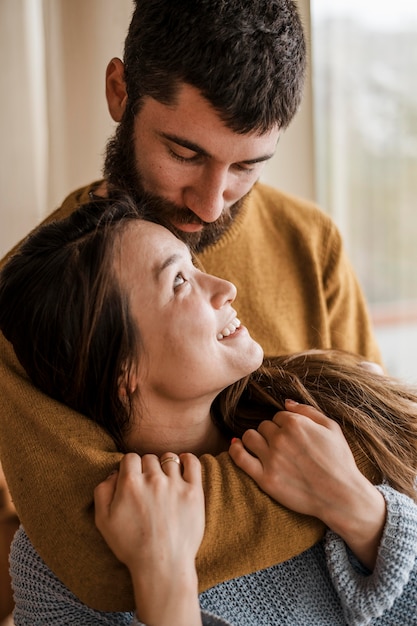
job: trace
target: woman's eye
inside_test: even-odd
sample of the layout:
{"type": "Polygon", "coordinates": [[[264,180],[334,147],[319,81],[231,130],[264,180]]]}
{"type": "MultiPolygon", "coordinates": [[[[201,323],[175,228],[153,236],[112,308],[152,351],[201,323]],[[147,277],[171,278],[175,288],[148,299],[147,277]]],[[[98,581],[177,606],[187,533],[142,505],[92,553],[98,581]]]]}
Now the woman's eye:
{"type": "Polygon", "coordinates": [[[173,285],[174,289],[180,286],[186,282],[186,280],[181,272],[177,274],[174,280],[174,284],[173,285]]]}

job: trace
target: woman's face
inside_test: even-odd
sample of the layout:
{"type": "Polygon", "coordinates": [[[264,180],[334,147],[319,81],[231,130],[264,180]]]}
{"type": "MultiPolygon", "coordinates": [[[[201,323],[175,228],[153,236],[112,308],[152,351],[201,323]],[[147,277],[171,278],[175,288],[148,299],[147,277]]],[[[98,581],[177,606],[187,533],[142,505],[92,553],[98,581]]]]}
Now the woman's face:
{"type": "Polygon", "coordinates": [[[205,398],[212,400],[219,391],[254,370],[262,363],[263,349],[252,339],[244,325],[237,326],[237,314],[232,305],[236,292],[234,285],[222,279],[203,273],[194,266],[188,248],[164,227],[149,222],[132,221],[123,232],[120,243],[120,248],[115,257],[116,269],[123,291],[128,294],[131,315],[138,326],[142,344],[138,362],[137,382],[142,398],[157,396],[166,400],[180,402],[205,398]]]}

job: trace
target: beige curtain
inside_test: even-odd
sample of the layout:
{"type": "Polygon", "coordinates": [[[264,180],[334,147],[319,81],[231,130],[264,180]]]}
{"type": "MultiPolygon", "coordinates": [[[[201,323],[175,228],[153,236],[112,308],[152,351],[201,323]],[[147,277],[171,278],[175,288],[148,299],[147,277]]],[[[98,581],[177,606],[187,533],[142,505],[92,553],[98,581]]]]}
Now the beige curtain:
{"type": "MultiPolygon", "coordinates": [[[[108,61],[114,56],[122,57],[123,43],[133,8],[133,0],[0,0],[0,44],[2,67],[2,81],[0,106],[0,257],[5,253],[60,203],[68,192],[100,176],[105,142],[114,129],[107,110],[104,92],[104,75],[108,61]]],[[[303,106],[294,123],[281,139],[276,158],[267,168],[264,179],[268,182],[304,196],[314,197],[313,158],[310,88],[307,88],[303,106]]],[[[307,28],[309,24],[308,0],[300,0],[300,6],[307,28]]]]}
{"type": "Polygon", "coordinates": [[[123,42],[133,6],[132,0],[0,0],[0,43],[2,66],[2,87],[0,102],[0,252],[1,256],[59,203],[69,191],[100,176],[104,145],[113,128],[104,97],[104,76],[107,63],[114,56],[122,56],[123,42]]]}

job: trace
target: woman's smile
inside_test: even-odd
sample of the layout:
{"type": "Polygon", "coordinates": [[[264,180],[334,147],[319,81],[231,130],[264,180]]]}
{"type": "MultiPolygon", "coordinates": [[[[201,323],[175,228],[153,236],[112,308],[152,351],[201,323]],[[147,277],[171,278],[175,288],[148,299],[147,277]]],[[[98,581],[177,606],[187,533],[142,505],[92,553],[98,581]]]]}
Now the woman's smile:
{"type": "Polygon", "coordinates": [[[235,316],[232,321],[220,332],[218,333],[217,338],[218,340],[222,340],[227,337],[229,337],[237,332],[238,332],[241,327],[241,323],[239,319],[235,316]]]}

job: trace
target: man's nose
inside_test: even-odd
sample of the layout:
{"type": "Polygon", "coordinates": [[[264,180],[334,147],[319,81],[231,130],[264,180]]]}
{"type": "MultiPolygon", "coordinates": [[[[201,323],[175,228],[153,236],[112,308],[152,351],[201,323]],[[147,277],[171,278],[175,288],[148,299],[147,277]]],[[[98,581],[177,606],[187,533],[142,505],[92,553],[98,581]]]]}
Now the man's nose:
{"type": "Polygon", "coordinates": [[[184,191],[184,205],[203,221],[207,223],[211,223],[215,221],[220,217],[226,206],[225,194],[227,191],[227,173],[216,172],[209,175],[200,177],[184,191]]]}

